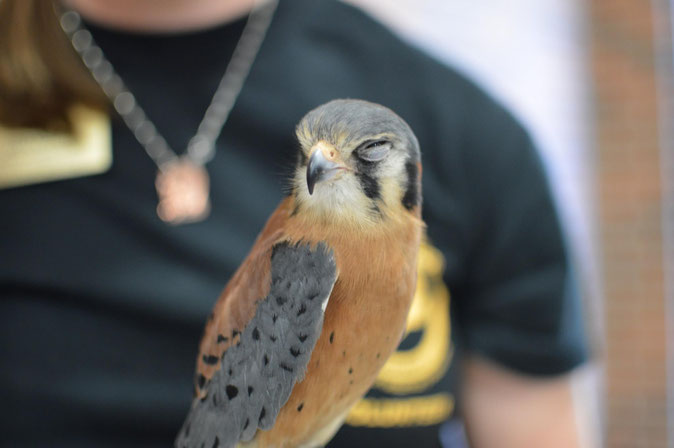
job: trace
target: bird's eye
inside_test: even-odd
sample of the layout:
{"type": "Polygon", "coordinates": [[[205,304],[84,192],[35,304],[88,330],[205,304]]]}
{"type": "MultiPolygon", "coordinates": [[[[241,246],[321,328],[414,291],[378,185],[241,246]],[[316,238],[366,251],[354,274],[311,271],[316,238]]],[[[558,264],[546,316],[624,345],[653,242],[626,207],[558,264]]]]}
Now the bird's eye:
{"type": "Polygon", "coordinates": [[[365,161],[371,162],[375,162],[380,161],[387,155],[391,148],[391,142],[384,140],[380,140],[378,141],[373,141],[367,142],[362,145],[356,151],[357,156],[361,159],[365,161]]]}

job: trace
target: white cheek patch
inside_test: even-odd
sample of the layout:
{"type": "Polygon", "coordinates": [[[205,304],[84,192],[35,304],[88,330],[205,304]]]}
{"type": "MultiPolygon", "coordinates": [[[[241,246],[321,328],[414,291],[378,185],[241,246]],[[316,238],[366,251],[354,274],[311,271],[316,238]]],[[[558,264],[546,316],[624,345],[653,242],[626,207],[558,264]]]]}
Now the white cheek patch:
{"type": "Polygon", "coordinates": [[[385,160],[382,161],[378,167],[378,176],[380,180],[381,195],[382,199],[389,207],[397,205],[402,199],[407,183],[407,175],[405,167],[407,160],[407,154],[401,151],[392,151],[385,160]]]}
{"type": "Polygon", "coordinates": [[[358,180],[352,172],[347,172],[337,175],[335,178],[317,183],[312,196],[308,193],[305,176],[305,169],[301,168],[296,171],[295,180],[297,191],[297,198],[302,207],[320,216],[330,219],[338,220],[343,219],[357,219],[370,220],[371,200],[366,197],[358,180]]]}
{"type": "Polygon", "coordinates": [[[399,181],[399,185],[404,186],[406,182],[406,175],[405,166],[407,159],[407,154],[400,151],[392,151],[386,159],[381,162],[378,171],[382,179],[391,178],[399,181]]]}

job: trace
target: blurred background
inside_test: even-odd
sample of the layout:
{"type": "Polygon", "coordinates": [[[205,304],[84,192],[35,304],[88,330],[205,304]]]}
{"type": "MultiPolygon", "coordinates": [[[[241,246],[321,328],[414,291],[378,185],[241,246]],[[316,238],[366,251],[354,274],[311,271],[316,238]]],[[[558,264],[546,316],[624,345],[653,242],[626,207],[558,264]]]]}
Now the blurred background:
{"type": "Polygon", "coordinates": [[[349,0],[384,22],[409,41],[468,75],[506,106],[527,126],[541,150],[583,284],[587,325],[595,358],[594,363],[576,374],[576,399],[580,419],[598,429],[584,435],[588,446],[624,447],[674,447],[674,130],[674,80],[672,68],[672,22],[674,3],[670,0],[450,0],[349,0]]]}

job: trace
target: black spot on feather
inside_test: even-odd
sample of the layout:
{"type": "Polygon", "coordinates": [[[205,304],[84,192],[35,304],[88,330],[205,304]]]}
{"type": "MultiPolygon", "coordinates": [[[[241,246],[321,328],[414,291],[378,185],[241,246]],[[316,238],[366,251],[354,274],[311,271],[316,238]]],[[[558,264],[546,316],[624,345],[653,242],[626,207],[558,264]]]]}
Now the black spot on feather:
{"type": "Polygon", "coordinates": [[[227,385],[226,388],[226,393],[229,399],[231,400],[237,396],[238,394],[238,388],[235,386],[231,385],[227,385]]]}
{"type": "Polygon", "coordinates": [[[298,357],[300,354],[301,353],[299,349],[292,347],[291,346],[290,351],[291,355],[294,357],[298,357]]]}
{"type": "Polygon", "coordinates": [[[302,404],[301,402],[297,408],[297,411],[300,412],[302,411],[304,405],[303,401],[302,404]]]}
{"type": "Polygon", "coordinates": [[[221,343],[229,341],[228,340],[228,338],[220,334],[218,334],[217,339],[217,343],[221,343]]]}
{"type": "Polygon", "coordinates": [[[280,362],[279,367],[286,371],[291,373],[293,372],[293,368],[283,363],[281,363],[280,362]]]}
{"type": "Polygon", "coordinates": [[[261,423],[266,414],[266,409],[263,407],[261,411],[258,419],[260,423],[261,423]]]}
{"type": "Polygon", "coordinates": [[[197,377],[197,383],[199,388],[201,389],[204,387],[206,380],[206,378],[201,374],[200,373],[197,377]]]}
{"type": "Polygon", "coordinates": [[[301,305],[297,313],[297,315],[298,317],[303,314],[307,311],[305,304],[301,304],[301,305]]]}
{"type": "Polygon", "coordinates": [[[212,355],[208,355],[204,354],[202,357],[202,359],[204,363],[209,365],[213,365],[217,364],[218,360],[219,360],[218,356],[212,355]]]}
{"type": "Polygon", "coordinates": [[[219,446],[219,438],[216,436],[213,444],[211,448],[218,448],[219,446]]]}
{"type": "Polygon", "coordinates": [[[260,335],[259,331],[257,327],[255,327],[252,332],[252,338],[255,340],[259,340],[260,336],[260,335]]]}
{"type": "Polygon", "coordinates": [[[330,344],[332,344],[334,339],[334,331],[330,333],[329,340],[330,344]]]}
{"type": "Polygon", "coordinates": [[[301,343],[305,342],[308,336],[309,335],[300,334],[298,337],[298,338],[301,343]]]}

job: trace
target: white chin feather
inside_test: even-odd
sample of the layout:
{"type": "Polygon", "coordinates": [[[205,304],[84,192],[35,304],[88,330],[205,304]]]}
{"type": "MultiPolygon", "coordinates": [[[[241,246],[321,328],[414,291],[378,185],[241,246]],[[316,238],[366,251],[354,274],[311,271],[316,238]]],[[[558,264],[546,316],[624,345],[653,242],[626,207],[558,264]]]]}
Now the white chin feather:
{"type": "Polygon", "coordinates": [[[312,195],[309,194],[304,178],[304,174],[301,172],[296,175],[296,183],[299,189],[298,199],[306,209],[319,215],[342,216],[352,216],[357,215],[361,212],[366,213],[368,209],[370,201],[364,194],[358,181],[352,173],[345,173],[335,176],[334,178],[322,181],[316,184],[312,195]]]}

